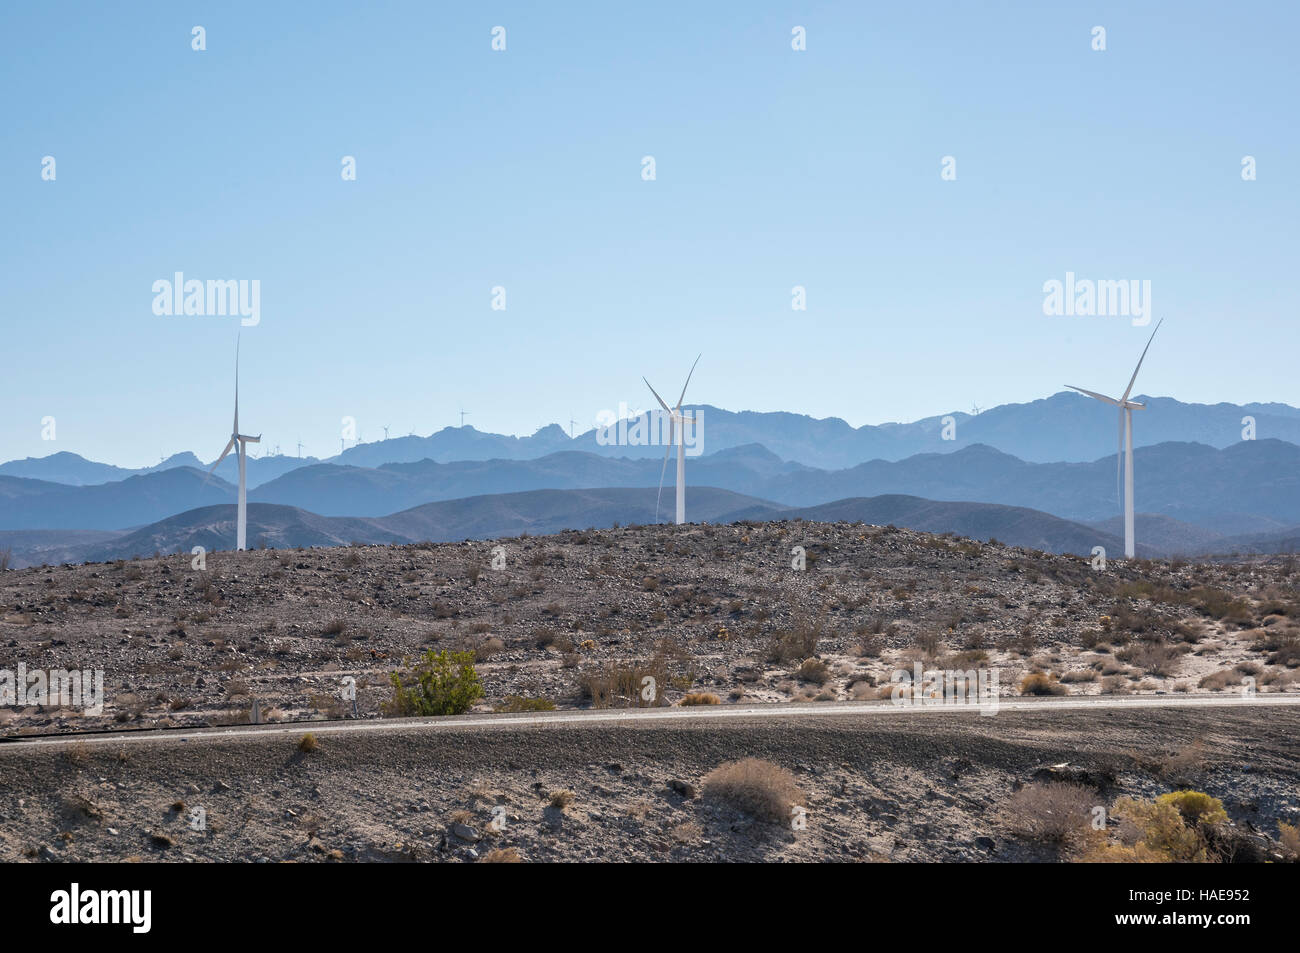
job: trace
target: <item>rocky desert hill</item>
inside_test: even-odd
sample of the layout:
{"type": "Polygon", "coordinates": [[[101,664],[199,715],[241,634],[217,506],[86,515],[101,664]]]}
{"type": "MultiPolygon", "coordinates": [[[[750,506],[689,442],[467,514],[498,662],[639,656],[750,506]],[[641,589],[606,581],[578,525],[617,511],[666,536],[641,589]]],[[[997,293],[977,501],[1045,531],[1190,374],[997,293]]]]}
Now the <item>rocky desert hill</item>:
{"type": "Polygon", "coordinates": [[[0,710],[3,733],[245,723],[253,717],[270,721],[376,716],[391,694],[390,675],[403,661],[431,649],[472,652],[485,688],[481,711],[519,706],[573,708],[646,704],[625,686],[650,675],[659,687],[652,705],[673,705],[690,693],[716,696],[719,703],[874,699],[887,692],[892,671],[914,667],[997,669],[1002,693],[1018,694],[1027,675],[1034,691],[1077,694],[1188,692],[1296,691],[1300,670],[1300,597],[1293,557],[1264,557],[1240,565],[1113,560],[1100,572],[1083,559],[868,524],[782,521],[725,525],[642,526],[480,542],[209,553],[201,570],[189,555],[9,571],[0,576],[0,667],[103,669],[107,705],[99,716],[33,706],[0,710]],[[352,678],[357,686],[356,711],[341,689],[352,678]],[[796,547],[805,553],[803,569],[793,568],[796,547]]]}

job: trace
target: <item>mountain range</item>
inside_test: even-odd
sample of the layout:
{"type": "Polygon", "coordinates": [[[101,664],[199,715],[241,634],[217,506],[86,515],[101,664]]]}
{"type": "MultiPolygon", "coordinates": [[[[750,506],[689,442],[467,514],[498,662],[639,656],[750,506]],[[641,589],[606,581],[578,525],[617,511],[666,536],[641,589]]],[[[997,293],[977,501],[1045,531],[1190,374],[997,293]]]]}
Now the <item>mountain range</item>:
{"type": "MultiPolygon", "coordinates": [[[[688,503],[694,517],[693,486],[712,486],[790,507],[813,506],[848,498],[904,494],[939,501],[973,501],[1031,508],[1074,521],[1095,522],[1111,519],[1118,511],[1115,456],[1086,463],[1029,463],[980,444],[949,453],[924,453],[896,462],[877,460],[840,470],[823,470],[783,461],[761,446],[752,445],[701,456],[688,462],[688,503]]],[[[566,450],[540,459],[387,464],[372,469],[325,463],[295,469],[250,491],[250,501],[291,506],[324,516],[377,517],[436,501],[546,489],[640,488],[657,486],[662,468],[658,460],[604,457],[566,450]]],[[[1202,527],[1217,536],[1275,532],[1300,523],[1300,446],[1276,440],[1253,440],[1218,449],[1191,443],[1168,443],[1136,451],[1138,510],[1202,527]]],[[[206,505],[233,501],[236,488],[222,479],[185,466],[97,485],[77,486],[0,475],[0,529],[116,530],[139,526],[206,505]]],[[[666,517],[673,492],[670,472],[660,515],[666,517]]]]}
{"type": "MultiPolygon", "coordinates": [[[[687,406],[689,411],[702,413],[702,449],[710,453],[758,443],[782,460],[823,469],[845,469],[869,460],[897,461],[923,452],[949,453],[977,444],[989,445],[1027,462],[1087,462],[1116,452],[1116,419],[1095,401],[1068,391],[1039,400],[995,407],[976,414],[955,412],[910,422],[853,427],[839,418],[819,419],[785,412],[733,412],[707,405],[687,406]],[[944,439],[946,417],[952,419],[952,440],[944,439]]],[[[562,451],[580,451],[611,458],[661,458],[662,446],[603,446],[592,429],[572,438],[557,425],[549,425],[526,437],[484,433],[470,426],[448,427],[424,437],[411,435],[355,445],[326,460],[276,455],[248,458],[248,486],[256,487],[298,468],[324,462],[367,468],[396,463],[534,460],[562,451]]],[[[1187,404],[1168,398],[1141,397],[1148,404],[1135,421],[1135,447],[1171,442],[1192,442],[1222,449],[1242,439],[1244,417],[1254,418],[1256,437],[1300,444],[1300,409],[1283,404],[1187,404]]],[[[156,465],[135,470],[94,462],[67,451],[0,464],[0,474],[72,485],[98,484],[178,467],[206,468],[192,452],[177,453],[156,465]]],[[[234,456],[218,465],[214,474],[232,482],[237,478],[234,456]]]]}

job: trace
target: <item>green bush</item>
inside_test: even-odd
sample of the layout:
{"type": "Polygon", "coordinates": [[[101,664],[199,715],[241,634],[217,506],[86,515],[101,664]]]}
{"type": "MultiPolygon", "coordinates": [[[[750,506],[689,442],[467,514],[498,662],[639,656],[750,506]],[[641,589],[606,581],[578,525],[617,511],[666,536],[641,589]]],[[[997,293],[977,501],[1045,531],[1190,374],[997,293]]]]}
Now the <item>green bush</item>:
{"type": "Polygon", "coordinates": [[[393,697],[384,708],[388,714],[429,716],[462,714],[468,711],[477,700],[483,697],[483,687],[474,666],[474,652],[462,652],[434,651],[430,648],[413,668],[408,661],[404,661],[403,669],[392,673],[393,697]]]}

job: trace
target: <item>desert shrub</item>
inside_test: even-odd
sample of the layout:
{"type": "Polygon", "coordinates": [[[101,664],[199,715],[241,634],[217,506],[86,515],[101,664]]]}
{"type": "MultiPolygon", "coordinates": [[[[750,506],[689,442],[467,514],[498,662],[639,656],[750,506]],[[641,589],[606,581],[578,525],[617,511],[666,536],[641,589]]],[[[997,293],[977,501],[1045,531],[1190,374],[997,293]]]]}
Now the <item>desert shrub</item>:
{"type": "Polygon", "coordinates": [[[645,662],[634,662],[628,665],[612,664],[600,669],[583,673],[578,680],[579,695],[585,700],[589,700],[593,708],[624,707],[650,707],[662,704],[663,690],[670,682],[666,666],[657,661],[645,662]],[[648,677],[654,682],[645,682],[648,677]]]}
{"type": "Polygon", "coordinates": [[[475,650],[475,656],[477,661],[482,661],[505,650],[506,646],[500,638],[494,637],[490,637],[482,642],[475,650]]]}
{"type": "Polygon", "coordinates": [[[1167,862],[1205,863],[1213,859],[1208,843],[1216,828],[1228,819],[1220,800],[1200,792],[1183,790],[1160,795],[1153,802],[1124,797],[1115,802],[1113,813],[1121,819],[1121,845],[1105,852],[1108,856],[1099,859],[1122,859],[1128,854],[1149,858],[1153,856],[1167,862]]]}
{"type": "Polygon", "coordinates": [[[721,704],[721,700],[718,695],[707,692],[692,692],[685,695],[680,701],[680,705],[685,706],[716,705],[721,704]]]}
{"type": "Polygon", "coordinates": [[[1300,826],[1291,825],[1284,822],[1279,822],[1279,839],[1285,849],[1294,857],[1300,857],[1300,826]]]}
{"type": "Polygon", "coordinates": [[[1170,804],[1176,808],[1185,821],[1197,824],[1212,825],[1220,824],[1228,819],[1221,800],[1201,792],[1190,790],[1180,790],[1158,796],[1156,800],[1157,804],[1170,804]]]}
{"type": "Polygon", "coordinates": [[[345,621],[341,619],[334,619],[325,625],[322,631],[324,635],[333,636],[341,635],[346,629],[347,625],[345,621]]]}
{"type": "Polygon", "coordinates": [[[1186,778],[1199,772],[1204,768],[1206,759],[1204,743],[1199,739],[1195,739],[1192,743],[1180,750],[1159,760],[1156,766],[1157,771],[1164,777],[1172,780],[1182,778],[1186,778]]]}
{"type": "Polygon", "coordinates": [[[1089,669],[1083,669],[1065,673],[1061,678],[1061,682],[1066,683],[1093,682],[1097,680],[1097,673],[1089,669]]]}
{"type": "Polygon", "coordinates": [[[803,661],[795,673],[796,677],[803,681],[811,682],[818,685],[824,685],[831,677],[829,665],[823,660],[815,658],[808,658],[803,661]]]}
{"type": "Polygon", "coordinates": [[[783,824],[790,820],[793,807],[806,805],[806,797],[789,771],[771,762],[754,758],[745,759],[724,763],[709,773],[703,780],[703,792],[705,796],[718,800],[747,815],[774,823],[783,824]]]}
{"type": "Polygon", "coordinates": [[[1278,640],[1266,660],[1269,665],[1283,665],[1289,667],[1300,666],[1300,638],[1292,637],[1291,638],[1278,640]]]}
{"type": "Polygon", "coordinates": [[[550,794],[550,806],[559,810],[563,810],[575,800],[577,794],[573,791],[568,789],[554,790],[550,794]]]}
{"type": "Polygon", "coordinates": [[[1097,799],[1095,791],[1081,785],[1052,781],[1027,784],[1009,798],[1003,810],[1003,815],[1006,825],[1013,833],[1030,840],[1062,848],[1078,846],[1086,840],[1091,830],[1092,813],[1097,799]]]}
{"type": "Polygon", "coordinates": [[[792,630],[775,635],[769,646],[767,657],[770,662],[783,663],[809,658],[815,654],[817,644],[821,635],[822,625],[820,621],[814,625],[801,625],[792,630]]]}
{"type": "Polygon", "coordinates": [[[924,631],[916,635],[915,640],[915,645],[928,657],[932,657],[936,655],[939,649],[941,642],[938,634],[930,631],[924,631]]]}
{"type": "Polygon", "coordinates": [[[1064,695],[1069,693],[1068,688],[1045,673],[1031,673],[1023,678],[1019,687],[1021,695],[1050,696],[1064,695]]]}
{"type": "Polygon", "coordinates": [[[303,753],[311,753],[319,749],[319,743],[315,735],[311,733],[307,733],[303,735],[298,744],[298,750],[303,753]]]}
{"type": "Polygon", "coordinates": [[[868,681],[859,681],[852,684],[850,688],[850,695],[855,700],[869,700],[879,697],[877,689],[868,681]]]}
{"type": "Polygon", "coordinates": [[[1250,603],[1243,598],[1213,587],[1200,587],[1191,591],[1190,600],[1195,607],[1212,618],[1228,621],[1245,622],[1251,620],[1250,603]]]}
{"type": "Polygon", "coordinates": [[[1164,677],[1173,675],[1181,654],[1177,648],[1159,643],[1139,643],[1127,647],[1116,653],[1116,658],[1140,668],[1148,674],[1164,677]]]}
{"type": "Polygon", "coordinates": [[[1221,691],[1231,685],[1240,684],[1241,678],[1239,674],[1230,669],[1224,669],[1204,676],[1199,680],[1198,687],[1212,691],[1221,691]]]}
{"type": "Polygon", "coordinates": [[[469,710],[476,701],[484,695],[482,685],[474,666],[474,655],[470,652],[435,652],[430,648],[413,668],[407,660],[401,669],[390,674],[393,687],[393,697],[384,707],[389,714],[429,716],[461,714],[469,710]]]}

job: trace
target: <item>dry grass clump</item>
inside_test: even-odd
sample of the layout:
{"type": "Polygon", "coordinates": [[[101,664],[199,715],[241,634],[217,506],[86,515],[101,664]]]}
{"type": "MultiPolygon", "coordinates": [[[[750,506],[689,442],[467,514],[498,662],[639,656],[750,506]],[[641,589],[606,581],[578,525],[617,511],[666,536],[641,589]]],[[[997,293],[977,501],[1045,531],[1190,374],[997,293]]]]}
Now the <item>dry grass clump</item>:
{"type": "Polygon", "coordinates": [[[1020,695],[1055,696],[1070,694],[1068,688],[1047,674],[1041,673],[1031,673],[1022,680],[1019,687],[1020,695]]]}
{"type": "Polygon", "coordinates": [[[495,848],[487,852],[479,859],[478,863],[522,863],[523,860],[516,847],[495,848]]]}
{"type": "Polygon", "coordinates": [[[576,798],[576,794],[573,790],[563,789],[550,792],[550,806],[559,810],[563,810],[569,806],[576,798]]]}
{"type": "Polygon", "coordinates": [[[319,743],[316,737],[313,733],[308,733],[303,735],[298,744],[298,750],[304,754],[316,751],[319,747],[319,743]]]}
{"type": "Polygon", "coordinates": [[[817,658],[806,658],[794,673],[798,679],[820,685],[824,685],[831,677],[830,666],[824,661],[817,658]]]}
{"type": "Polygon", "coordinates": [[[1010,797],[1003,810],[1005,824],[1013,833],[1028,839],[1060,848],[1080,846],[1089,836],[1097,794],[1085,786],[1061,782],[1037,782],[1026,785],[1010,797]]]}
{"type": "Polygon", "coordinates": [[[746,758],[737,761],[727,762],[711,771],[703,780],[703,792],[705,796],[718,800],[752,817],[779,824],[788,823],[793,807],[807,805],[806,797],[789,771],[771,762],[754,758],[746,758]]]}
{"type": "Polygon", "coordinates": [[[601,669],[585,671],[578,679],[578,689],[581,697],[590,700],[592,708],[631,707],[652,707],[666,705],[664,689],[671,684],[666,659],[656,658],[649,661],[626,664],[610,664],[601,669]]]}
{"type": "Polygon", "coordinates": [[[483,661],[506,650],[504,640],[494,636],[483,641],[475,650],[475,655],[476,661],[483,661]]]}
{"type": "Polygon", "coordinates": [[[1199,680],[1198,687],[1211,691],[1222,691],[1230,686],[1240,684],[1241,676],[1231,669],[1223,669],[1204,676],[1199,680]]]}
{"type": "Polygon", "coordinates": [[[721,704],[721,700],[718,695],[707,692],[692,692],[687,694],[681,699],[679,705],[684,706],[717,705],[721,704]]]}

